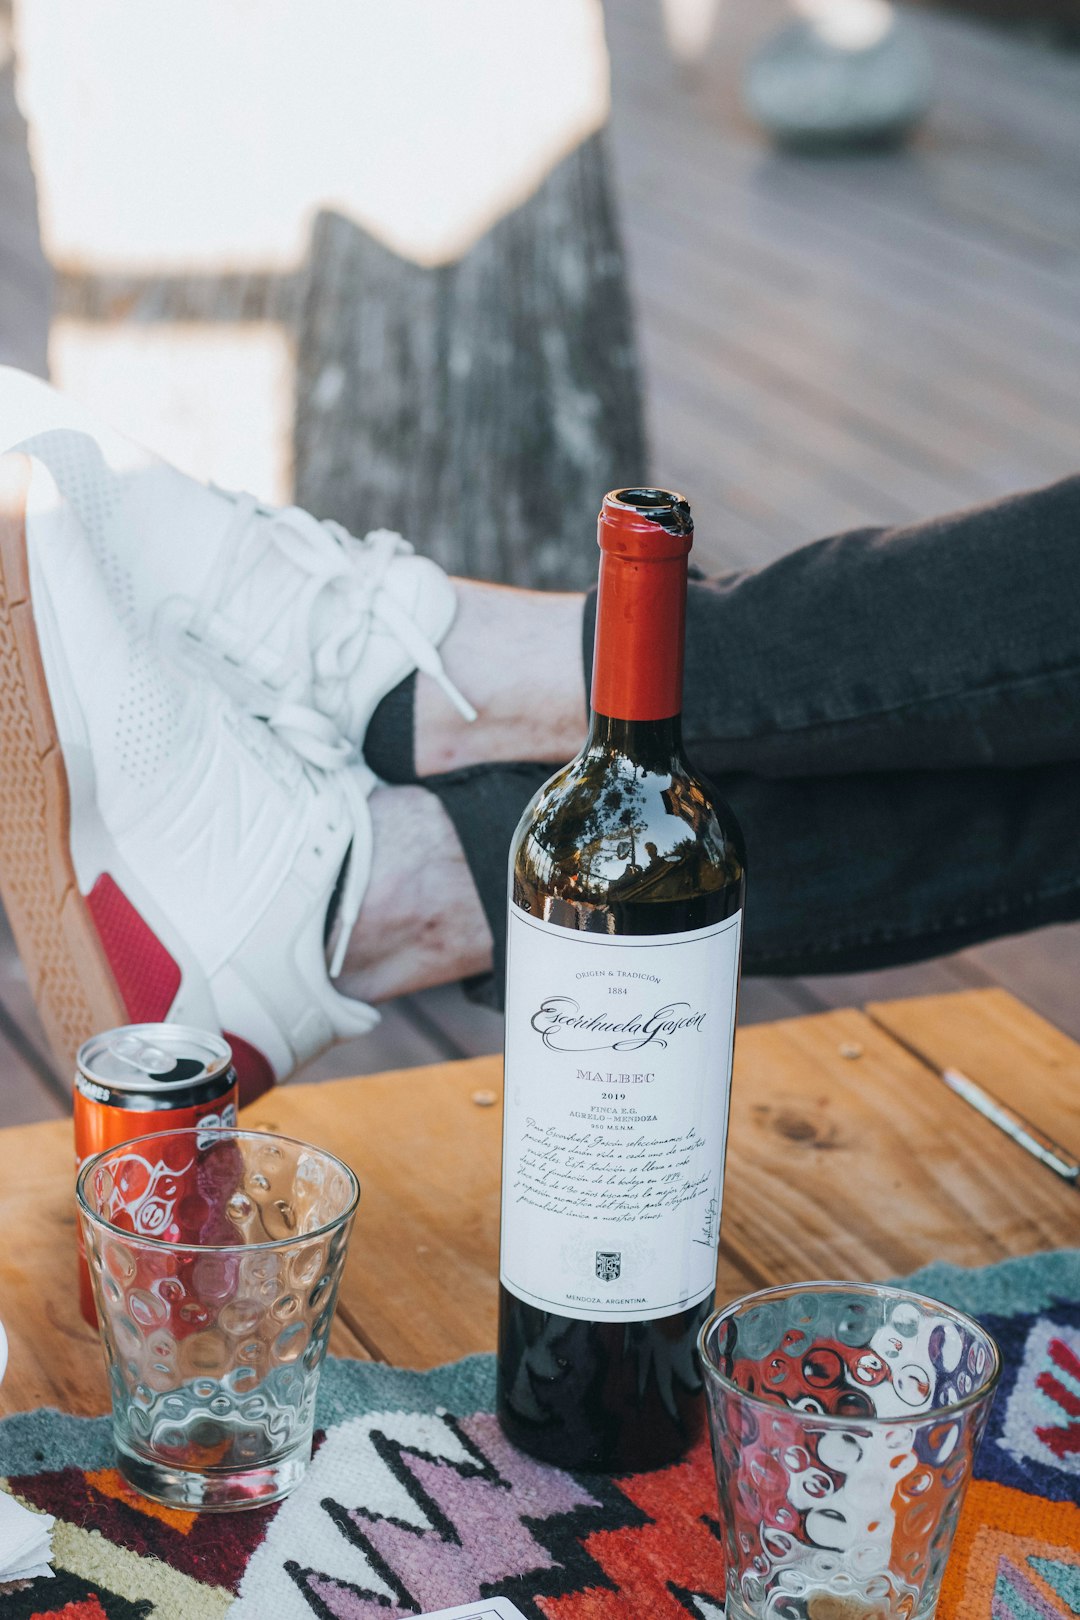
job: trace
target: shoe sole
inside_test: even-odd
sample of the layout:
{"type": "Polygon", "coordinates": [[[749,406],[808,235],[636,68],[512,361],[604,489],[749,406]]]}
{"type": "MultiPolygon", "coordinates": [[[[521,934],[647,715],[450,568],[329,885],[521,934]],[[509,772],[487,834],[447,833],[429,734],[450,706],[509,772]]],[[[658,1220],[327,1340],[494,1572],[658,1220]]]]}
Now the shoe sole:
{"type": "Polygon", "coordinates": [[[0,891],[45,1032],[58,1060],[73,1066],[77,1049],[90,1035],[128,1021],[125,1006],[77,880],[70,852],[71,812],[69,785],[40,652],[31,601],[25,518],[31,465],[24,455],[0,456],[0,891]]]}

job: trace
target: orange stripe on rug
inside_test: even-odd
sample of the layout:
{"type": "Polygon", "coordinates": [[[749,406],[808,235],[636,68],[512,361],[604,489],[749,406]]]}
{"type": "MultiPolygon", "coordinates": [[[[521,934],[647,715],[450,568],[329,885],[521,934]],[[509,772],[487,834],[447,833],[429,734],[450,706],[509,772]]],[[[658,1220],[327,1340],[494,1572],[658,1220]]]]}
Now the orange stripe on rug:
{"type": "Polygon", "coordinates": [[[185,1535],[189,1533],[198,1515],[192,1511],[175,1509],[154,1501],[133,1490],[115,1468],[107,1468],[85,1473],[86,1481],[100,1494],[118,1501],[145,1515],[156,1519],[185,1535]]]}

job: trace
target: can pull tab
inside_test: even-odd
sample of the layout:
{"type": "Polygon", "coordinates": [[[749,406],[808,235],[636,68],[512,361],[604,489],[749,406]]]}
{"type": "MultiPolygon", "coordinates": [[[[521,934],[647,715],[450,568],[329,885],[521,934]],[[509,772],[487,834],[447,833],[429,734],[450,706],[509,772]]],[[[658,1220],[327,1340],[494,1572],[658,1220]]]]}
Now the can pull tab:
{"type": "Polygon", "coordinates": [[[203,1073],[203,1064],[199,1060],[187,1058],[173,1058],[161,1048],[132,1034],[123,1034],[110,1044],[109,1050],[117,1061],[146,1074],[149,1079],[165,1082],[174,1082],[193,1078],[203,1073]]]}

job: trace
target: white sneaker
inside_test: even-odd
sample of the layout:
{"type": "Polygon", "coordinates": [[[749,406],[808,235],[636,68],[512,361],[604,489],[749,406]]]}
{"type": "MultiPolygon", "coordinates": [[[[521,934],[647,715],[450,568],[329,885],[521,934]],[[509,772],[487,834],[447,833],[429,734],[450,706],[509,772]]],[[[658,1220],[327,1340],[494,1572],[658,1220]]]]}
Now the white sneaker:
{"type": "Polygon", "coordinates": [[[304,763],[261,722],[241,712],[205,677],[194,681],[163,665],[146,636],[119,622],[81,523],[43,464],[22,456],[4,458],[0,520],[0,888],[50,1040],[69,1057],[88,1033],[118,1023],[169,1019],[222,1029],[232,1043],[247,1096],[283,1077],[333,1042],[369,1030],[379,1017],[372,1008],[338,994],[329,979],[324,944],[328,915],[336,908],[338,969],[367,884],[373,843],[367,795],[375,778],[362,764],[328,775],[304,763]]]}
{"type": "Polygon", "coordinates": [[[170,661],[206,669],[238,705],[267,722],[310,762],[327,768],[358,757],[369,720],[380,699],[416,668],[433,677],[466,719],[476,714],[446,675],[437,647],[455,617],[455,594],[446,573],[393,532],[378,529],[359,541],[336,523],[319,521],[297,507],[278,509],[198,483],[97,421],[89,412],[31,375],[0,366],[0,450],[19,449],[43,462],[79,517],[122,623],[141,627],[170,661]]]}

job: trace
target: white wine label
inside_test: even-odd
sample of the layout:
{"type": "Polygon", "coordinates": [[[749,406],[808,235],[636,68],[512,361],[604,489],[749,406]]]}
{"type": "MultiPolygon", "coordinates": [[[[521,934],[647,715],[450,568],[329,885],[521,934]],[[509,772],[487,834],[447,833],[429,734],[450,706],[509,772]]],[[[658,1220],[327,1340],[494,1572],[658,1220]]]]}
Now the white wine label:
{"type": "Polygon", "coordinates": [[[620,1322],[658,1318],[684,1310],[711,1295],[715,1283],[738,981],[741,913],[700,931],[650,936],[612,936],[573,931],[537,919],[513,904],[509,907],[501,1255],[501,1281],[519,1299],[567,1317],[620,1322]]]}

